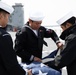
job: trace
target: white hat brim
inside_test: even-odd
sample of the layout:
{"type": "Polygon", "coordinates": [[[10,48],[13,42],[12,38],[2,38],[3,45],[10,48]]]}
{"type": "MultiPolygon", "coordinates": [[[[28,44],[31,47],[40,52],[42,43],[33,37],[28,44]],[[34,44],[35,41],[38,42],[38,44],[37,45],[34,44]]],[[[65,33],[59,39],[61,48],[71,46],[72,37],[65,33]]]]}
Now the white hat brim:
{"type": "Polygon", "coordinates": [[[10,14],[14,11],[14,8],[13,7],[8,5],[5,3],[1,1],[0,2],[0,8],[4,10],[10,14]]]}
{"type": "Polygon", "coordinates": [[[70,12],[63,17],[56,22],[60,25],[62,24],[69,19],[74,16],[73,12],[70,12]]]}

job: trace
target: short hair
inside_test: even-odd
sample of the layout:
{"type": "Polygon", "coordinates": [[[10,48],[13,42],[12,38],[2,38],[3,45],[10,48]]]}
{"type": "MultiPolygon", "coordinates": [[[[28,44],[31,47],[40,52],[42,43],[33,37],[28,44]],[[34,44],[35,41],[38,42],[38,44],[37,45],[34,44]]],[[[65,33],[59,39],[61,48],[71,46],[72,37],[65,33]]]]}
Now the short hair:
{"type": "Polygon", "coordinates": [[[4,12],[10,14],[8,12],[0,8],[0,12],[4,12]]]}

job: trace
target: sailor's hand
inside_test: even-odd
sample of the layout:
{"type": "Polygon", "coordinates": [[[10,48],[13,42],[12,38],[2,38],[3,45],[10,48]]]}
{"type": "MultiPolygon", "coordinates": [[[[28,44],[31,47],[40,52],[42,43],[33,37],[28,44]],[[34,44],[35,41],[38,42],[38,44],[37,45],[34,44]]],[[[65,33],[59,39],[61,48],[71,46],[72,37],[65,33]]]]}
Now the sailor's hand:
{"type": "Polygon", "coordinates": [[[28,70],[28,75],[32,75],[32,70],[28,70]]]}
{"type": "Polygon", "coordinates": [[[58,44],[57,42],[57,46],[59,49],[63,49],[63,43],[59,42],[58,44]]]}
{"type": "Polygon", "coordinates": [[[37,57],[36,57],[34,57],[34,61],[41,62],[43,61],[39,58],[37,57]]]}

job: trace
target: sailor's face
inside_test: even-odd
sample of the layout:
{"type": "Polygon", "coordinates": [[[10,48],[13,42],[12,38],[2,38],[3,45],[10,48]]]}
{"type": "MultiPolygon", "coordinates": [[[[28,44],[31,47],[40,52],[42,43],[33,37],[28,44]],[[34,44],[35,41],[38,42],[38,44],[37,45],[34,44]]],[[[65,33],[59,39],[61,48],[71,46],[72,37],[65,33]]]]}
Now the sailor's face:
{"type": "Polygon", "coordinates": [[[62,24],[61,27],[63,31],[67,29],[72,26],[72,24],[67,22],[66,24],[62,24]]]}
{"type": "Polygon", "coordinates": [[[42,21],[32,21],[31,24],[32,29],[37,30],[40,28],[42,21]]]}
{"type": "Polygon", "coordinates": [[[66,30],[66,26],[61,25],[61,27],[63,31],[66,30]]]}
{"type": "Polygon", "coordinates": [[[0,13],[1,19],[0,18],[2,27],[6,27],[7,24],[9,19],[10,14],[6,13],[0,13]]]}

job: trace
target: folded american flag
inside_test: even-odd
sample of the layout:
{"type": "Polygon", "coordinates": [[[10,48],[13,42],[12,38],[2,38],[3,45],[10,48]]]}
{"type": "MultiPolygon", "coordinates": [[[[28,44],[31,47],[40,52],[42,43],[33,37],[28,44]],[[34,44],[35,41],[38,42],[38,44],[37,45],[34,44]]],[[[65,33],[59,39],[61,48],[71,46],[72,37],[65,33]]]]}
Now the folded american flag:
{"type": "Polygon", "coordinates": [[[21,63],[21,65],[23,68],[24,69],[32,69],[32,74],[35,75],[61,75],[59,71],[53,69],[47,66],[42,63],[38,62],[32,62],[31,64],[27,65],[23,63],[21,63]]]}

